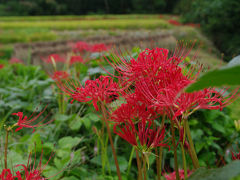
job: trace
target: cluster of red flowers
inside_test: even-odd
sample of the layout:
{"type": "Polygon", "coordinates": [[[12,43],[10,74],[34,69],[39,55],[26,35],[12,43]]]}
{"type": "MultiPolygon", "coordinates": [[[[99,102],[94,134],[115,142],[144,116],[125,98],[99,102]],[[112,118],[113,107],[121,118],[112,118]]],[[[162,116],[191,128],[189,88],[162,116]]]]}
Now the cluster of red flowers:
{"type": "Polygon", "coordinates": [[[73,46],[73,50],[76,54],[78,52],[82,53],[86,51],[93,52],[102,52],[106,51],[110,49],[110,46],[105,45],[107,44],[102,43],[90,44],[86,42],[82,41],[80,41],[76,43],[73,46]]]}
{"type": "MultiPolygon", "coordinates": [[[[165,180],[176,180],[176,172],[175,171],[170,174],[166,174],[164,177],[167,179],[165,180]]],[[[179,170],[179,172],[180,180],[184,180],[185,178],[184,174],[184,170],[179,170]]],[[[187,174],[189,177],[192,173],[192,171],[188,171],[187,174]]]]}
{"type": "Polygon", "coordinates": [[[42,163],[43,151],[42,151],[39,163],[37,165],[36,158],[33,163],[32,161],[32,157],[31,159],[32,153],[29,154],[28,161],[27,165],[21,164],[16,165],[15,168],[21,167],[21,168],[20,172],[19,170],[15,172],[14,173],[14,169],[3,169],[0,175],[0,180],[45,180],[48,178],[44,178],[42,174],[44,169],[45,169],[51,159],[54,154],[54,153],[51,154],[49,159],[43,166],[42,163]]]}
{"type": "MultiPolygon", "coordinates": [[[[27,165],[21,164],[15,165],[14,167],[16,168],[21,167],[21,170],[19,171],[14,172],[14,168],[10,169],[7,169],[7,167],[4,168],[0,174],[0,180],[45,180],[45,179],[42,175],[42,173],[45,168],[52,157],[54,153],[52,153],[49,159],[45,165],[43,167],[42,165],[43,149],[42,151],[40,159],[40,160],[37,166],[36,165],[36,155],[34,162],[32,162],[31,157],[31,153],[29,154],[28,161],[27,165]]],[[[47,116],[41,120],[38,120],[45,110],[46,110],[47,106],[41,111],[41,112],[36,115],[35,116],[35,112],[28,118],[27,116],[23,116],[23,112],[12,113],[12,115],[15,115],[19,117],[18,122],[8,128],[12,128],[17,127],[15,131],[17,132],[23,128],[32,128],[34,133],[36,127],[42,126],[48,124],[53,121],[46,121],[47,116]]]]}
{"type": "Polygon", "coordinates": [[[113,81],[110,76],[101,76],[95,80],[88,80],[86,81],[84,86],[77,82],[68,81],[64,82],[60,81],[56,81],[57,84],[60,89],[65,93],[72,98],[71,104],[74,100],[81,102],[87,102],[92,101],[93,105],[97,111],[99,110],[98,106],[98,102],[109,103],[111,102],[119,96],[118,94],[119,90],[118,84],[114,82],[113,81]]]}
{"type": "Polygon", "coordinates": [[[176,20],[171,19],[167,21],[169,22],[167,23],[169,23],[176,26],[181,26],[182,24],[176,20]]]}
{"type": "Polygon", "coordinates": [[[183,24],[177,21],[178,20],[171,19],[167,21],[169,22],[168,23],[173,25],[176,26],[181,26],[181,25],[194,27],[195,28],[200,28],[200,24],[189,23],[183,24]]]}
{"type": "Polygon", "coordinates": [[[50,77],[55,81],[59,81],[63,80],[68,79],[69,75],[70,76],[67,72],[63,71],[55,71],[53,75],[50,77]]]}
{"type": "Polygon", "coordinates": [[[35,169],[31,170],[27,170],[29,169],[24,165],[20,164],[22,165],[17,165],[16,167],[22,166],[23,168],[21,172],[19,171],[16,172],[16,175],[13,174],[15,173],[12,173],[10,169],[3,169],[2,173],[0,175],[0,180],[45,180],[44,176],[43,178],[40,171],[36,169],[34,170],[35,169]],[[23,178],[22,176],[21,174],[23,174],[23,178]]]}
{"type": "MultiPolygon", "coordinates": [[[[198,109],[221,109],[227,105],[240,94],[238,88],[231,92],[226,93],[229,89],[218,90],[220,89],[209,88],[199,91],[191,93],[185,93],[183,89],[195,81],[203,68],[196,69],[183,60],[188,56],[189,52],[185,49],[177,49],[170,57],[168,49],[156,48],[151,50],[147,49],[139,54],[138,58],[136,59],[127,60],[122,58],[120,62],[112,60],[110,63],[118,73],[120,78],[124,81],[131,84],[129,87],[131,87],[130,94],[129,92],[124,95],[127,103],[120,106],[113,114],[112,119],[115,123],[114,132],[133,145],[136,146],[136,138],[134,134],[138,136],[152,138],[149,130],[151,125],[153,124],[150,117],[153,115],[153,119],[157,119],[156,118],[153,112],[161,116],[166,115],[168,119],[174,120],[179,130],[182,130],[180,121],[184,118],[186,118],[198,109]],[[139,128],[144,126],[145,130],[140,131],[139,128]],[[145,112],[150,116],[146,117],[145,112]],[[127,113],[131,111],[133,113],[127,113]]],[[[150,147],[165,145],[165,143],[157,142],[150,147]]],[[[158,140],[163,140],[163,138],[154,137],[158,140]]],[[[162,137],[162,134],[155,133],[162,137]]],[[[149,145],[145,140],[145,145],[149,145]]],[[[151,131],[155,130],[152,126],[151,131]]],[[[161,127],[164,133],[163,127],[161,127]]],[[[155,131],[159,132],[159,129],[155,131]]]]}
{"type": "Polygon", "coordinates": [[[10,59],[9,62],[11,64],[23,64],[23,61],[17,58],[14,58],[14,57],[10,59]]]}
{"type": "Polygon", "coordinates": [[[47,59],[44,60],[48,63],[53,63],[53,61],[56,62],[63,62],[64,64],[65,60],[65,59],[58,54],[52,54],[48,56],[47,59]]]}
{"type": "MultiPolygon", "coordinates": [[[[70,60],[68,61],[62,56],[58,54],[52,54],[47,57],[48,58],[42,59],[47,63],[53,63],[51,64],[60,63],[66,63],[66,62],[72,65],[76,63],[80,63],[85,64],[87,61],[88,63],[89,56],[90,54],[86,52],[94,53],[97,52],[104,52],[109,50],[110,48],[110,46],[103,43],[89,44],[88,43],[83,41],[80,41],[72,45],[72,48],[74,55],[70,57],[70,60]]],[[[15,58],[14,58],[9,62],[14,63],[20,63],[22,62],[15,58]]]]}
{"type": "Polygon", "coordinates": [[[4,64],[0,64],[0,69],[4,68],[4,64]]]}
{"type": "Polygon", "coordinates": [[[237,153],[231,152],[232,156],[232,160],[240,160],[240,152],[237,153]]]}
{"type": "Polygon", "coordinates": [[[119,60],[112,59],[112,61],[107,60],[119,74],[118,79],[126,86],[120,90],[120,86],[116,83],[108,76],[102,76],[95,80],[87,80],[84,87],[79,83],[57,81],[58,87],[72,98],[72,102],[75,100],[82,102],[92,101],[96,110],[99,110],[98,106],[98,102],[103,102],[108,103],[117,98],[120,91],[123,97],[126,102],[112,112],[111,119],[114,124],[114,132],[134,146],[145,151],[151,151],[152,148],[160,146],[167,146],[164,136],[165,129],[164,125],[155,127],[154,122],[159,116],[165,116],[175,122],[179,130],[183,130],[180,123],[183,118],[185,119],[195,111],[199,109],[221,109],[227,105],[235,98],[239,95],[238,89],[228,93],[226,93],[228,89],[221,90],[210,88],[191,93],[185,93],[184,89],[196,80],[203,67],[197,69],[190,64],[184,61],[190,51],[183,48],[176,49],[172,56],[167,49],[159,48],[151,49],[147,49],[140,53],[137,59],[128,60],[123,58],[119,60]]]}

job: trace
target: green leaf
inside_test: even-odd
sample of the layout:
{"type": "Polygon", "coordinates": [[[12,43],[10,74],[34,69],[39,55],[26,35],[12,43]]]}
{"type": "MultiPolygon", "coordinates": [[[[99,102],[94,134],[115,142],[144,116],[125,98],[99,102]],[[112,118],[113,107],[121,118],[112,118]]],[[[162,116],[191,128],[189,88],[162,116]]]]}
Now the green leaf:
{"type": "Polygon", "coordinates": [[[86,115],[84,116],[92,121],[96,122],[100,120],[99,116],[97,114],[93,113],[89,113],[86,115]]]}
{"type": "Polygon", "coordinates": [[[46,177],[51,179],[52,180],[56,180],[60,179],[60,178],[63,174],[63,170],[62,172],[55,168],[51,166],[46,166],[46,167],[43,172],[43,175],[46,177]]]}
{"type": "Polygon", "coordinates": [[[199,90],[210,87],[220,87],[226,85],[240,85],[240,65],[236,65],[238,66],[226,66],[220,69],[216,69],[208,72],[202,75],[197,81],[186,88],[186,92],[191,92],[199,90]]]}
{"type": "Polygon", "coordinates": [[[81,121],[88,130],[91,126],[92,122],[96,122],[101,120],[100,119],[98,115],[93,113],[89,113],[87,114],[79,120],[81,120],[81,121]]]}
{"type": "Polygon", "coordinates": [[[62,114],[56,114],[55,117],[56,121],[60,121],[63,122],[68,120],[73,117],[71,116],[70,116],[62,114]]]}
{"type": "Polygon", "coordinates": [[[82,122],[80,117],[78,116],[76,116],[70,123],[69,125],[70,129],[75,131],[80,129],[81,125],[82,127],[82,122]]]}
{"type": "Polygon", "coordinates": [[[217,180],[229,180],[235,177],[240,175],[240,161],[238,160],[236,160],[221,168],[213,169],[200,168],[195,171],[189,178],[189,180],[217,180]]]}
{"type": "Polygon", "coordinates": [[[58,142],[59,144],[59,148],[62,149],[72,149],[72,148],[80,143],[82,139],[78,137],[73,137],[75,138],[68,136],[66,137],[61,138],[58,142]]]}

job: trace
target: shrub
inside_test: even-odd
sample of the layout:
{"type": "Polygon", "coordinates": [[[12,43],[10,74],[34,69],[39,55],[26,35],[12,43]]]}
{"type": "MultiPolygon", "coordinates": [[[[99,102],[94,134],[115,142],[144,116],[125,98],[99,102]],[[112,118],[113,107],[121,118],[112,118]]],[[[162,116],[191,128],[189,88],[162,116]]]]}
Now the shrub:
{"type": "Polygon", "coordinates": [[[192,2],[190,7],[188,11],[184,9],[184,21],[189,22],[200,23],[204,31],[212,38],[216,45],[225,55],[225,60],[228,59],[240,53],[240,40],[239,36],[240,30],[240,1],[236,0],[215,0],[211,1],[207,0],[197,0],[192,2]]]}

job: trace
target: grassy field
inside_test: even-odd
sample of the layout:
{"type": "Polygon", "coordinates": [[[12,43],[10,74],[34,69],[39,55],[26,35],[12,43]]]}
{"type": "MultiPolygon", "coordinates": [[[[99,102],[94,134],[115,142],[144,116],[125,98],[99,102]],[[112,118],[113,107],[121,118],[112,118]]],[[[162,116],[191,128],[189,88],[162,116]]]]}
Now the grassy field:
{"type": "Polygon", "coordinates": [[[168,28],[172,27],[165,21],[160,19],[113,19],[115,20],[109,19],[101,19],[99,20],[77,20],[79,21],[73,20],[72,21],[66,20],[56,21],[52,20],[44,21],[22,21],[0,22],[0,26],[3,30],[22,29],[35,28],[39,29],[58,30],[64,30],[85,29],[110,29],[114,28],[121,29],[133,29],[144,28],[148,29],[159,28],[168,28]]]}
{"type": "Polygon", "coordinates": [[[93,29],[105,29],[109,30],[116,29],[154,29],[158,28],[163,29],[171,29],[172,25],[167,22],[167,19],[171,16],[164,16],[164,18],[160,18],[159,15],[118,15],[114,16],[110,15],[108,16],[45,16],[23,17],[0,17],[0,42],[3,44],[19,42],[31,42],[49,40],[54,40],[58,39],[56,31],[84,30],[93,29]]]}

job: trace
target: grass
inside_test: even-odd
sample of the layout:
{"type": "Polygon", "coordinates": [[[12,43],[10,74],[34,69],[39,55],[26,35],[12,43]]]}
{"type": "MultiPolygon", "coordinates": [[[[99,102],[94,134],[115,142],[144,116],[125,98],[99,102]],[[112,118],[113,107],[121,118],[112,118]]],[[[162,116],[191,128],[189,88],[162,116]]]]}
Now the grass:
{"type": "Polygon", "coordinates": [[[84,15],[78,16],[74,15],[58,16],[15,16],[3,17],[5,16],[0,17],[0,21],[8,21],[6,22],[15,21],[47,21],[52,20],[56,21],[71,20],[71,21],[76,20],[92,20],[111,19],[147,19],[158,18],[161,16],[159,15],[151,15],[137,14],[133,14],[131,15],[84,15]]]}
{"type": "Polygon", "coordinates": [[[160,19],[117,19],[113,20],[107,19],[102,19],[98,20],[87,20],[71,21],[67,20],[57,21],[50,20],[46,21],[25,21],[21,22],[17,21],[6,22],[8,21],[0,22],[0,25],[1,29],[6,30],[24,29],[35,28],[41,29],[56,30],[66,30],[87,29],[136,29],[143,28],[147,29],[160,28],[171,28],[172,26],[165,21],[160,19]]]}

